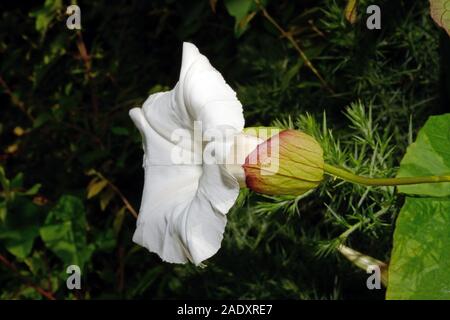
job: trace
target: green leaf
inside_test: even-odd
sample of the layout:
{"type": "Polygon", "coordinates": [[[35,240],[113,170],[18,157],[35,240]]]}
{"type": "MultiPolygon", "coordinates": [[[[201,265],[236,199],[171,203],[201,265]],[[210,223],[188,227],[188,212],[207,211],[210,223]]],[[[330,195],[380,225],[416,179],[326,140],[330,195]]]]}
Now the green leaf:
{"type": "MultiPolygon", "coordinates": [[[[439,184],[431,184],[403,186],[399,188],[401,192],[412,195],[425,195],[434,196],[434,198],[424,198],[408,197],[397,219],[394,237],[394,242],[389,269],[389,282],[387,294],[387,299],[450,299],[450,198],[437,198],[450,196],[450,183],[441,183],[439,184]]],[[[417,140],[408,149],[406,154],[402,160],[398,176],[444,175],[450,173],[450,114],[429,117],[425,125],[420,131],[417,140]]]]}
{"type": "Polygon", "coordinates": [[[34,251],[32,255],[24,260],[25,265],[26,264],[33,275],[38,275],[41,271],[45,270],[45,257],[42,252],[36,251],[34,251]]]}
{"type": "Polygon", "coordinates": [[[22,188],[24,179],[24,176],[22,172],[19,172],[11,181],[11,186],[10,184],[11,189],[17,189],[22,188]]]}
{"type": "Polygon", "coordinates": [[[8,212],[4,224],[0,228],[0,238],[1,242],[8,251],[21,261],[28,256],[32,249],[35,238],[39,235],[39,227],[42,223],[40,208],[34,204],[31,200],[23,197],[19,197],[9,204],[8,212]]]}
{"type": "Polygon", "coordinates": [[[394,243],[389,270],[389,283],[387,293],[387,299],[450,299],[450,199],[428,198],[407,198],[396,223],[396,228],[394,236],[394,243]]]}
{"type": "Polygon", "coordinates": [[[45,34],[48,28],[51,21],[55,18],[57,11],[62,8],[62,0],[46,0],[43,7],[29,14],[36,19],[35,24],[35,29],[43,35],[45,34]]]}
{"type": "MultiPolygon", "coordinates": [[[[397,176],[400,177],[407,177],[437,175],[450,175],[450,114],[438,116],[431,116],[419,133],[416,141],[408,147],[407,152],[402,161],[397,176]]],[[[433,196],[450,196],[450,183],[438,183],[434,184],[422,184],[405,186],[401,186],[397,189],[403,193],[409,194],[433,196]]]]}
{"type": "Polygon", "coordinates": [[[45,224],[39,231],[42,238],[47,247],[59,257],[67,266],[73,264],[78,265],[81,269],[92,254],[92,248],[87,246],[86,237],[86,230],[87,226],[84,206],[81,200],[76,197],[68,195],[64,195],[59,200],[55,207],[49,213],[46,219],[45,224]]]}
{"type": "Polygon", "coordinates": [[[253,0],[225,0],[225,6],[228,12],[231,16],[235,17],[236,21],[240,21],[241,20],[247,15],[251,8],[254,2],[253,0]]]}
{"type": "Polygon", "coordinates": [[[450,0],[430,0],[430,12],[431,16],[436,23],[441,27],[445,29],[450,36],[450,0]]]}
{"type": "MultiPolygon", "coordinates": [[[[235,18],[235,33],[236,37],[240,36],[244,33],[247,28],[249,23],[256,13],[256,4],[254,0],[225,0],[225,6],[229,14],[235,18]]],[[[262,1],[263,3],[266,1],[262,1]]]]}
{"type": "Polygon", "coordinates": [[[39,228],[34,226],[30,226],[28,227],[24,227],[19,230],[11,230],[1,231],[1,235],[0,239],[2,239],[6,249],[17,258],[21,260],[25,259],[30,253],[35,239],[38,235],[39,228]]]}
{"type": "Polygon", "coordinates": [[[41,187],[41,184],[36,184],[31,187],[31,188],[24,192],[19,192],[18,194],[29,196],[36,195],[34,194],[38,193],[41,187]]]}
{"type": "Polygon", "coordinates": [[[52,117],[51,116],[49,113],[45,112],[38,115],[33,124],[33,128],[36,129],[42,126],[46,123],[50,121],[52,117]]]}

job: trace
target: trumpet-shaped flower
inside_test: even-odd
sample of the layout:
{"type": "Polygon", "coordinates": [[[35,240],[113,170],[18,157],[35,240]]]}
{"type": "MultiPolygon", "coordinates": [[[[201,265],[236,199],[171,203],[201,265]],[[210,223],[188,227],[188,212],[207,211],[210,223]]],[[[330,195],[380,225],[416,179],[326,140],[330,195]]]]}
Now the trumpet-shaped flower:
{"type": "MultiPolygon", "coordinates": [[[[235,93],[225,81],[220,73],[212,67],[208,60],[193,44],[184,43],[179,81],[171,91],[153,94],[146,100],[142,107],[130,109],[130,116],[141,134],[143,140],[145,177],[143,193],[136,230],[133,237],[133,241],[156,253],[165,261],[176,263],[184,263],[188,261],[198,264],[215,254],[220,247],[227,219],[226,215],[235,202],[239,192],[239,183],[244,180],[244,171],[240,166],[245,160],[245,155],[236,163],[224,165],[232,153],[233,142],[243,129],[244,125],[242,106],[235,93]],[[204,137],[209,135],[221,138],[209,141],[204,137]],[[196,133],[199,126],[204,134],[197,138],[196,133]],[[207,156],[214,161],[202,161],[207,156]]],[[[246,143],[248,152],[252,151],[260,141],[253,137],[249,137],[246,143]]]]}

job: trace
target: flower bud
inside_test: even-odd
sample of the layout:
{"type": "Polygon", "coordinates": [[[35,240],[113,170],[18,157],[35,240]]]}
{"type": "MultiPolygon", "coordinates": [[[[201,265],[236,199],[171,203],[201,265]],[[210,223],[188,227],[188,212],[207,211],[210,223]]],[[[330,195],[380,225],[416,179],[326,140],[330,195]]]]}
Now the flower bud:
{"type": "Polygon", "coordinates": [[[248,155],[243,166],[245,173],[247,187],[256,192],[271,195],[301,195],[313,189],[319,185],[323,179],[324,169],[323,150],[316,140],[311,136],[296,130],[285,130],[271,137],[260,144],[248,155]]]}

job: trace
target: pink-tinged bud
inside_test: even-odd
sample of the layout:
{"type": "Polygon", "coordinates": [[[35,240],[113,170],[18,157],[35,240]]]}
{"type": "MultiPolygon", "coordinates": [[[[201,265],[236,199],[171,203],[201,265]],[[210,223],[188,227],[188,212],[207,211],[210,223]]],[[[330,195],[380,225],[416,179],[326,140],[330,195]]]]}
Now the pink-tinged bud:
{"type": "Polygon", "coordinates": [[[323,150],[316,140],[312,137],[302,132],[294,130],[285,130],[271,137],[259,145],[247,157],[243,166],[245,171],[246,181],[247,187],[256,192],[271,195],[301,195],[317,187],[323,179],[324,169],[323,150]]]}

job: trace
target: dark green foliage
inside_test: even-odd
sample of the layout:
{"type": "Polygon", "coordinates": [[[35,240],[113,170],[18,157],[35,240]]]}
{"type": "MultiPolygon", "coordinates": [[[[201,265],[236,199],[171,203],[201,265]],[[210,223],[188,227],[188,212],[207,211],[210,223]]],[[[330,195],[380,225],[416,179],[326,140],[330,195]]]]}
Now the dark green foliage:
{"type": "Polygon", "coordinates": [[[384,298],[384,290],[370,291],[365,287],[366,273],[357,269],[334,250],[340,242],[381,260],[388,261],[395,218],[403,201],[393,188],[365,188],[330,180],[304,198],[265,197],[242,190],[238,203],[230,213],[222,248],[203,268],[162,263],[158,257],[131,243],[135,220],[122,199],[128,199],[134,208],[139,207],[143,181],[141,139],[128,116],[129,108],[141,105],[150,93],[167,90],[176,83],[180,65],[182,41],[194,42],[237,92],[244,106],[247,125],[272,125],[299,128],[313,135],[321,142],[328,162],[346,167],[364,175],[393,176],[407,146],[430,114],[448,111],[449,82],[448,37],[439,43],[440,32],[430,18],[426,1],[359,1],[357,24],[349,25],[344,16],[345,1],[261,1],[275,20],[294,37],[334,93],[329,93],[306,65],[290,42],[252,5],[245,14],[254,14],[242,30],[236,19],[243,15],[230,16],[224,1],[219,0],[213,9],[208,1],[77,1],[81,9],[82,33],[66,29],[66,0],[48,0],[19,5],[12,3],[0,3],[0,158],[2,186],[0,201],[0,254],[15,266],[0,265],[0,298],[46,298],[29,286],[30,281],[59,299],[70,298],[286,298],[305,299],[384,298]],[[76,262],[83,266],[82,290],[72,293],[65,288],[66,266],[76,262]],[[365,8],[372,3],[380,4],[382,12],[382,30],[367,30],[365,8]]]}

